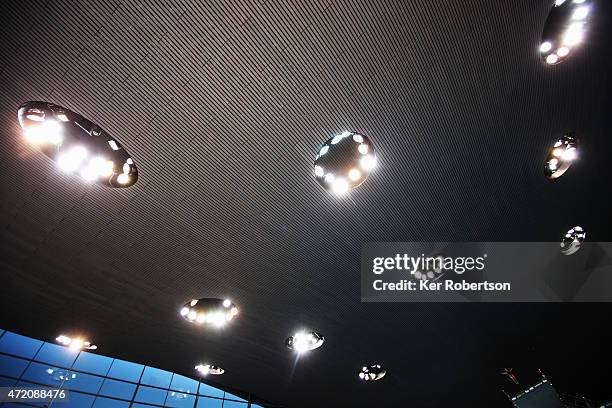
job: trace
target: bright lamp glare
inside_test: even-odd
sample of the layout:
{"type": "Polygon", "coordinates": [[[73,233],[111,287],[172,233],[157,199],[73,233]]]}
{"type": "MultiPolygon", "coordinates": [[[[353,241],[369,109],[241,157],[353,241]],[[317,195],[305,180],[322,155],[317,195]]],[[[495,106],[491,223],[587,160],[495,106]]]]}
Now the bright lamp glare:
{"type": "Polygon", "coordinates": [[[580,43],[583,37],[583,27],[582,23],[572,23],[565,33],[563,39],[563,44],[567,46],[574,46],[580,43]]]}
{"type": "Polygon", "coordinates": [[[552,45],[550,42],[546,41],[541,44],[540,49],[541,52],[547,52],[551,50],[552,46],[552,45]]]}
{"type": "Polygon", "coordinates": [[[53,120],[49,120],[38,125],[33,125],[25,129],[24,133],[27,140],[31,143],[39,145],[44,144],[50,144],[57,145],[62,142],[61,127],[59,123],[53,120]]]}
{"type": "Polygon", "coordinates": [[[587,6],[583,6],[578,8],[573,12],[572,19],[577,20],[581,20],[587,17],[589,12],[589,8],[587,6]]]}
{"type": "Polygon", "coordinates": [[[68,152],[61,155],[58,159],[58,165],[62,171],[67,172],[72,172],[78,169],[83,161],[86,157],[88,153],[84,147],[80,146],[76,146],[68,152]]]}

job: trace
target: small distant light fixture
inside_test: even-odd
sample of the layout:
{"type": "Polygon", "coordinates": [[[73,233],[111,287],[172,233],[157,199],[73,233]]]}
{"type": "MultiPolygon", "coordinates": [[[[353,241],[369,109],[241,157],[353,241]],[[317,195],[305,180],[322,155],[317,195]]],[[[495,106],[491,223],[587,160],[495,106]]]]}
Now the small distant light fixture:
{"type": "Polygon", "coordinates": [[[285,342],[286,346],[300,354],[321,347],[324,341],[324,336],[319,333],[312,331],[307,332],[303,331],[300,331],[291,336],[288,337],[285,342]]]}
{"type": "Polygon", "coordinates": [[[218,366],[209,364],[200,364],[195,366],[196,371],[201,375],[205,376],[210,375],[222,375],[225,371],[224,369],[218,366]]]}
{"type": "Polygon", "coordinates": [[[575,226],[566,232],[562,239],[560,244],[561,248],[561,253],[565,255],[571,255],[577,252],[580,248],[586,238],[586,233],[583,228],[579,226],[575,226]]]}
{"type": "Polygon", "coordinates": [[[229,299],[206,298],[195,299],[185,304],[180,311],[180,315],[187,321],[198,324],[206,324],[218,327],[222,327],[228,322],[232,320],[238,313],[238,307],[229,299]]]}
{"type": "Polygon", "coordinates": [[[540,44],[540,54],[547,65],[555,65],[564,61],[572,54],[572,49],[580,44],[583,40],[586,33],[586,29],[591,12],[591,4],[592,0],[565,1],[557,0],[550,12],[545,23],[540,44]]]}
{"type": "Polygon", "coordinates": [[[59,168],[64,172],[78,174],[87,182],[112,187],[128,187],[134,184],[138,178],[137,168],[127,152],[121,148],[118,142],[111,138],[99,127],[82,116],[62,107],[46,102],[31,101],[24,104],[18,109],[18,119],[26,141],[37,147],[45,154],[58,163],[59,168]],[[108,137],[98,137],[104,134],[108,137]]]}
{"type": "Polygon", "coordinates": [[[364,366],[359,373],[359,378],[365,381],[377,381],[383,378],[386,374],[386,370],[379,364],[374,364],[376,365],[364,366]]]}
{"type": "Polygon", "coordinates": [[[558,140],[549,151],[545,164],[545,174],[548,179],[555,179],[563,175],[571,166],[577,155],[578,141],[573,133],[568,133],[558,140]]]}
{"type": "Polygon", "coordinates": [[[62,334],[56,338],[56,341],[61,344],[75,350],[80,350],[84,349],[89,350],[93,350],[97,349],[97,346],[92,344],[88,341],[81,338],[73,338],[62,334]]]}
{"type": "Polygon", "coordinates": [[[314,163],[314,176],[324,189],[337,196],[341,196],[361,185],[367,179],[369,174],[375,166],[376,161],[372,142],[367,136],[357,133],[346,131],[327,140],[320,148],[314,163]]]}

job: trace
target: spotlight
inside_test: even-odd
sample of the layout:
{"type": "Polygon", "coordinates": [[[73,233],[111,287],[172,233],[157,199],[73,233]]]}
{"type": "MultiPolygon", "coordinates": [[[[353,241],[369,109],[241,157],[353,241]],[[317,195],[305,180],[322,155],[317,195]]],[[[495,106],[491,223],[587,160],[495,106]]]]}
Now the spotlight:
{"type": "Polygon", "coordinates": [[[212,325],[218,327],[224,326],[227,322],[233,319],[238,313],[238,309],[236,305],[232,303],[230,299],[206,298],[195,299],[185,304],[180,310],[180,314],[183,318],[192,323],[212,325]]]}
{"type": "Polygon", "coordinates": [[[565,255],[571,255],[577,252],[580,248],[584,241],[586,237],[586,233],[583,228],[579,226],[575,226],[566,232],[562,239],[560,244],[561,248],[561,253],[565,255]]]}
{"type": "Polygon", "coordinates": [[[314,173],[317,180],[326,190],[338,196],[344,195],[349,191],[359,186],[367,179],[369,174],[374,167],[375,161],[374,147],[372,141],[364,135],[346,131],[327,140],[321,147],[314,163],[314,173]]]}
{"type": "Polygon", "coordinates": [[[577,138],[575,137],[573,133],[568,133],[558,140],[549,151],[545,164],[545,176],[550,179],[555,179],[561,176],[569,169],[577,154],[578,142],[577,138]]]}
{"type": "Polygon", "coordinates": [[[545,63],[549,65],[554,65],[564,61],[572,53],[572,48],[578,45],[583,41],[591,12],[590,4],[592,0],[580,0],[578,1],[556,1],[555,6],[551,9],[543,28],[542,37],[540,44],[540,52],[545,63]]]}
{"type": "Polygon", "coordinates": [[[97,349],[97,346],[92,344],[88,341],[84,340],[81,338],[74,338],[61,334],[56,339],[57,342],[72,349],[77,350],[85,349],[89,350],[93,350],[97,349]]]}
{"type": "Polygon", "coordinates": [[[386,374],[386,370],[379,364],[374,364],[376,365],[364,366],[359,373],[359,378],[365,381],[377,381],[383,378],[386,374]]]}
{"type": "Polygon", "coordinates": [[[213,365],[209,364],[200,364],[195,366],[196,371],[201,375],[205,376],[210,375],[219,375],[224,374],[225,370],[218,366],[213,365]]]}
{"type": "Polygon", "coordinates": [[[31,101],[24,104],[18,109],[18,119],[26,140],[37,147],[46,155],[57,162],[58,166],[63,172],[80,174],[86,182],[92,182],[111,187],[129,187],[137,181],[138,173],[135,164],[126,151],[121,148],[120,144],[98,126],[82,116],[62,107],[46,102],[31,101]],[[91,154],[92,160],[86,160],[91,154]]]}
{"type": "Polygon", "coordinates": [[[286,346],[300,354],[309,351],[313,350],[320,347],[324,341],[324,336],[319,333],[313,331],[307,332],[302,331],[296,333],[292,336],[288,337],[285,342],[286,346]]]}

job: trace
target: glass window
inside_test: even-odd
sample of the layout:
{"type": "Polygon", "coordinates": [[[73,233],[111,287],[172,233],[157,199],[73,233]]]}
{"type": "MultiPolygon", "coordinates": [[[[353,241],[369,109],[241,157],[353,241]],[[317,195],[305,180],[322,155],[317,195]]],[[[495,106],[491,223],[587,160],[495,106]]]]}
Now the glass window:
{"type": "Polygon", "coordinates": [[[34,360],[60,367],[66,368],[70,368],[77,356],[79,352],[70,348],[50,343],[45,343],[35,356],[34,360]]]}
{"type": "Polygon", "coordinates": [[[132,406],[134,408],[149,408],[154,407],[156,406],[146,404],[138,403],[133,403],[132,406]]]}
{"type": "Polygon", "coordinates": [[[227,399],[238,401],[247,402],[245,399],[239,397],[232,394],[230,394],[226,392],[224,398],[227,399]]]}
{"type": "Polygon", "coordinates": [[[0,376],[0,387],[4,387],[13,386],[16,382],[16,380],[0,376]]]}
{"type": "Polygon", "coordinates": [[[199,390],[199,394],[202,395],[223,398],[224,394],[224,391],[216,388],[204,383],[200,383],[199,390]]]}
{"type": "Polygon", "coordinates": [[[78,372],[70,372],[70,380],[65,382],[64,387],[73,390],[77,390],[97,394],[101,387],[103,381],[102,377],[92,375],[78,372]]]}
{"type": "Polygon", "coordinates": [[[58,387],[66,377],[70,381],[69,371],[65,369],[43,364],[32,362],[27,368],[23,374],[22,379],[41,384],[58,387]]]}
{"type": "Polygon", "coordinates": [[[43,343],[42,341],[19,335],[7,331],[0,339],[0,351],[22,357],[31,358],[35,355],[43,343]]]}
{"type": "Polygon", "coordinates": [[[88,408],[92,407],[93,402],[96,397],[84,394],[74,391],[70,391],[69,401],[55,404],[53,404],[53,407],[70,408],[88,408]]]}
{"type": "Polygon", "coordinates": [[[251,404],[251,408],[263,408],[262,406],[254,404],[251,404]]]}
{"type": "Polygon", "coordinates": [[[106,379],[104,382],[99,394],[130,400],[132,400],[136,388],[135,384],[110,379],[106,379]]]}
{"type": "MultiPolygon", "coordinates": [[[[16,385],[15,387],[24,388],[40,388],[48,390],[52,388],[42,386],[40,385],[24,381],[19,381],[16,385]]],[[[39,407],[45,407],[49,405],[48,401],[45,403],[39,402],[37,403],[31,403],[31,405],[39,407]]],[[[1,406],[4,408],[4,405],[1,406]]],[[[15,404],[18,405],[20,404],[15,404]]]]}
{"type": "Polygon", "coordinates": [[[155,388],[143,386],[139,386],[136,394],[135,401],[163,405],[166,398],[167,391],[155,388]]]}
{"type": "Polygon", "coordinates": [[[105,376],[108,372],[111,366],[113,359],[103,356],[87,352],[81,352],[75,363],[74,368],[76,370],[83,371],[89,373],[105,376]]]}
{"type": "Polygon", "coordinates": [[[214,398],[202,397],[198,397],[198,408],[222,408],[223,406],[223,400],[221,400],[214,398]]]}
{"type": "Polygon", "coordinates": [[[94,403],[92,408],[129,408],[130,404],[129,402],[125,401],[121,401],[108,398],[101,397],[97,397],[94,403]]]}
{"type": "Polygon", "coordinates": [[[191,395],[179,392],[169,391],[166,400],[165,405],[166,407],[181,408],[193,408],[195,403],[195,395],[191,395]]]}
{"type": "Polygon", "coordinates": [[[130,381],[137,383],[140,379],[144,366],[139,364],[134,363],[121,360],[115,359],[107,376],[110,377],[130,381]]]}
{"type": "Polygon", "coordinates": [[[223,408],[247,408],[247,404],[248,405],[246,402],[242,402],[225,400],[223,404],[223,408]]]}
{"type": "Polygon", "coordinates": [[[173,390],[180,391],[184,393],[189,393],[196,394],[198,390],[198,382],[192,379],[178,374],[174,374],[171,382],[170,389],[173,390]]]}
{"type": "Polygon", "coordinates": [[[221,399],[217,399],[199,396],[198,399],[197,408],[222,408],[223,404],[223,400],[221,399]]]}
{"type": "Polygon", "coordinates": [[[2,337],[3,333],[4,335],[5,330],[1,329],[0,330],[0,337],[2,337]]]}
{"type": "Polygon", "coordinates": [[[29,363],[27,360],[20,359],[3,355],[0,355],[0,375],[5,375],[7,376],[19,378],[29,363]]]}
{"type": "Polygon", "coordinates": [[[155,368],[146,366],[140,382],[142,384],[149,385],[162,388],[168,388],[170,384],[172,377],[172,373],[155,368]]]}

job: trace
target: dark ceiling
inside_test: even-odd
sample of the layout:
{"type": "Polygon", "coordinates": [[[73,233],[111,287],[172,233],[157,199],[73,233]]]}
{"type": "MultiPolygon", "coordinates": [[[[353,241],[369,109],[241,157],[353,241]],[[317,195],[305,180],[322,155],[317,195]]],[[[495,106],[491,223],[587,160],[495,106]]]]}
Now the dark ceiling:
{"type": "Polygon", "coordinates": [[[611,241],[608,168],[612,126],[610,107],[610,3],[599,0],[587,42],[566,62],[552,68],[541,63],[538,52],[541,30],[553,1],[300,1],[70,1],[32,1],[0,4],[0,239],[0,326],[49,341],[61,332],[83,330],[101,346],[98,352],[192,375],[193,364],[208,358],[227,369],[218,382],[224,386],[249,391],[259,398],[291,407],[386,406],[437,407],[445,406],[504,407],[502,366],[543,368],[561,391],[602,399],[611,397],[606,363],[612,355],[604,329],[612,308],[607,304],[361,304],[359,289],[360,243],[370,241],[556,241],[570,225],[583,225],[590,241],[611,241]],[[18,105],[29,100],[44,100],[65,106],[97,122],[127,148],[138,165],[140,177],[136,186],[121,190],[88,185],[59,173],[48,157],[23,142],[16,116],[18,105]],[[380,165],[363,186],[340,200],[323,191],[311,173],[319,143],[345,129],[360,131],[374,139],[380,165]],[[179,306],[191,298],[228,296],[242,307],[240,317],[221,332],[196,328],[178,317],[179,306]],[[550,183],[542,173],[547,148],[566,130],[575,130],[583,143],[580,160],[560,179],[550,183]],[[324,347],[297,361],[283,343],[285,337],[301,327],[316,329],[326,336],[324,347]],[[356,374],[364,362],[380,362],[390,374],[377,384],[360,384],[356,374]]]}

